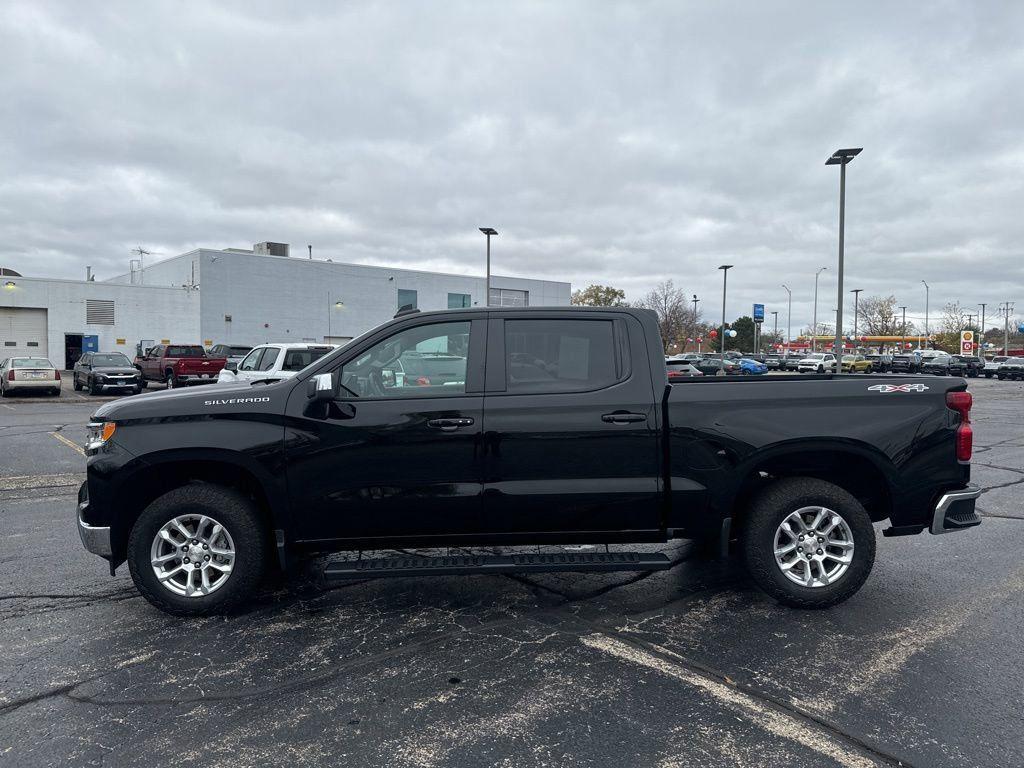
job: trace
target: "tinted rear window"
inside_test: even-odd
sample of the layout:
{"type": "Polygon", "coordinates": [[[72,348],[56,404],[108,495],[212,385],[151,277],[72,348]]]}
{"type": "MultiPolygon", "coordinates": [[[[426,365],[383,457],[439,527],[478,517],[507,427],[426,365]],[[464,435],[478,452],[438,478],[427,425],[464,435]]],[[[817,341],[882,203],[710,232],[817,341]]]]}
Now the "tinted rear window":
{"type": "Polygon", "coordinates": [[[614,323],[608,320],[505,320],[507,392],[566,392],[591,390],[609,386],[618,380],[614,323]]]}
{"type": "Polygon", "coordinates": [[[48,359],[32,358],[15,358],[11,360],[11,368],[22,368],[51,369],[55,367],[48,359]]]}
{"type": "Polygon", "coordinates": [[[295,349],[287,351],[285,357],[282,370],[287,371],[299,371],[321,358],[333,350],[328,347],[323,348],[305,349],[295,349]]]}
{"type": "Polygon", "coordinates": [[[202,346],[169,346],[165,356],[175,358],[198,358],[207,356],[202,346]]]}

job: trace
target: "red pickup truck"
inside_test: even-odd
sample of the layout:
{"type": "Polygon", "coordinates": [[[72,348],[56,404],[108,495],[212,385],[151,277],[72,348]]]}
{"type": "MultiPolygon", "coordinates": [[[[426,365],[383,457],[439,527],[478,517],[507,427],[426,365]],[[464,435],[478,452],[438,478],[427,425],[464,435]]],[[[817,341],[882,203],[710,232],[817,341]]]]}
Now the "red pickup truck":
{"type": "Polygon", "coordinates": [[[195,383],[212,383],[217,380],[219,372],[225,367],[227,360],[222,357],[209,357],[202,345],[168,345],[160,344],[150,348],[143,356],[135,358],[134,365],[142,373],[142,386],[146,387],[149,382],[164,382],[169,389],[195,383]]]}

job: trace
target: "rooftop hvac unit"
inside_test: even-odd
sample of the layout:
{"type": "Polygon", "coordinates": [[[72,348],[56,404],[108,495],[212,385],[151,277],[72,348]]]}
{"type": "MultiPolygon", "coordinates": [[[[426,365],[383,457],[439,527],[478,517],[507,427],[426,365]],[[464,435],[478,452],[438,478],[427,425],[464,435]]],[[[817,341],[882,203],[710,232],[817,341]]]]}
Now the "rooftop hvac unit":
{"type": "Polygon", "coordinates": [[[253,248],[254,254],[263,255],[269,255],[287,257],[289,256],[289,244],[272,242],[268,242],[255,243],[253,248]]]}

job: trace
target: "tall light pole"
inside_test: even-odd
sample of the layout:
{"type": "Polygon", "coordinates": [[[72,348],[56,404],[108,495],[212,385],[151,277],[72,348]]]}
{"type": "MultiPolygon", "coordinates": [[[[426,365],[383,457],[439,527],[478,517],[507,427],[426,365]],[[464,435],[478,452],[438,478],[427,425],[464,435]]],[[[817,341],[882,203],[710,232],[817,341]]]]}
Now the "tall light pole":
{"type": "Polygon", "coordinates": [[[787,329],[787,337],[786,342],[787,354],[790,350],[789,349],[791,345],[791,320],[792,298],[792,293],[790,288],[786,285],[782,283],[782,287],[787,291],[788,297],[788,306],[787,329]]]}
{"type": "Polygon", "coordinates": [[[490,243],[492,234],[495,236],[499,234],[494,228],[488,227],[483,227],[478,229],[486,236],[486,301],[485,306],[490,306],[491,299],[490,296],[491,270],[491,250],[490,243]]]}
{"type": "Polygon", "coordinates": [[[723,271],[723,289],[722,312],[722,317],[720,333],[721,333],[721,351],[724,361],[725,347],[725,335],[726,301],[727,277],[727,271],[734,265],[722,265],[717,268],[723,271]]]}
{"type": "Polygon", "coordinates": [[[775,339],[777,339],[778,335],[778,311],[772,311],[771,313],[773,316],[774,323],[773,338],[773,344],[775,339]]]}
{"type": "Polygon", "coordinates": [[[979,339],[979,352],[978,357],[983,360],[984,354],[983,345],[984,347],[985,321],[985,314],[987,303],[980,303],[979,305],[981,309],[981,315],[979,339]]]}
{"type": "Polygon", "coordinates": [[[901,334],[902,338],[901,349],[901,354],[906,351],[906,306],[900,306],[899,309],[902,310],[902,317],[901,334]]]}
{"type": "Polygon", "coordinates": [[[927,282],[922,279],[921,282],[925,285],[926,291],[926,297],[925,336],[930,337],[929,311],[930,295],[930,288],[927,282]]]}
{"type": "Polygon", "coordinates": [[[859,302],[859,293],[863,291],[863,289],[854,289],[849,291],[855,295],[855,306],[854,329],[853,340],[854,338],[854,348],[856,348],[858,337],[859,302]]]}
{"type": "Polygon", "coordinates": [[[823,266],[816,272],[815,279],[815,286],[813,312],[812,339],[812,352],[816,352],[816,338],[818,329],[817,320],[818,285],[818,279],[821,272],[827,270],[828,266],[823,266]]]}
{"type": "MultiPolygon", "coordinates": [[[[695,343],[698,336],[698,314],[697,305],[700,300],[698,298],[696,294],[693,294],[692,299],[694,309],[693,324],[693,336],[695,343]]],[[[698,351],[699,353],[699,346],[698,351]]]]}
{"type": "Polygon", "coordinates": [[[861,152],[863,148],[850,148],[836,150],[826,161],[825,165],[840,165],[839,241],[838,252],[838,277],[837,300],[838,307],[836,319],[835,354],[839,360],[842,353],[842,334],[844,264],[845,195],[846,166],[861,152]]]}

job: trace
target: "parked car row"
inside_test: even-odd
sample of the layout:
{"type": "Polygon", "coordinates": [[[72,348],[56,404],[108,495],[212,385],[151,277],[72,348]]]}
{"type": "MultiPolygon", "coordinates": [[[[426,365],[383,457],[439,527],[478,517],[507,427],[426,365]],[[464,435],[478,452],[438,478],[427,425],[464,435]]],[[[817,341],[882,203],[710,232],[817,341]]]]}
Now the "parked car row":
{"type": "Polygon", "coordinates": [[[710,353],[704,356],[689,354],[666,358],[669,379],[699,376],[741,375],[763,375],[769,371],[766,362],[754,358],[757,356],[745,357],[728,352],[724,354],[710,353]]]}

